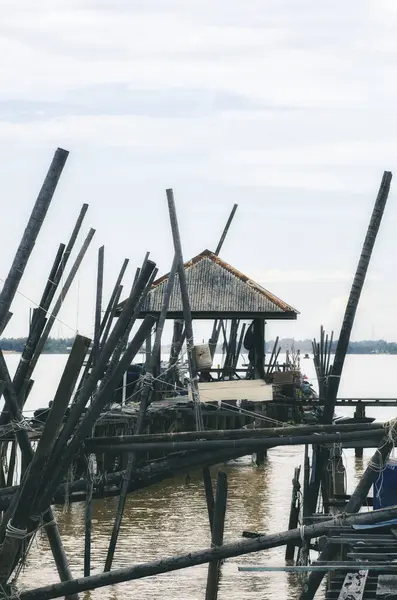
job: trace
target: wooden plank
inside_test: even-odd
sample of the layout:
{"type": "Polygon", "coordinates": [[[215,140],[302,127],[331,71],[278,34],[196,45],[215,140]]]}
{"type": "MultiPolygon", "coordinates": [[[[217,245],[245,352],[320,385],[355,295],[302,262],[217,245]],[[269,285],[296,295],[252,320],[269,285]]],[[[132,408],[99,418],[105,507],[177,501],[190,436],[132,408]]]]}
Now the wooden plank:
{"type": "Polygon", "coordinates": [[[365,559],[363,560],[386,561],[393,561],[397,560],[397,553],[375,552],[347,552],[347,558],[351,558],[356,560],[360,560],[365,559]]]}
{"type": "Polygon", "coordinates": [[[365,587],[368,575],[368,570],[363,570],[358,572],[352,573],[348,573],[345,577],[343,584],[338,597],[338,600],[362,600],[364,596],[365,587]]]}
{"type": "Polygon", "coordinates": [[[397,597],[397,575],[379,574],[376,590],[376,598],[389,598],[389,599],[397,597]]]}

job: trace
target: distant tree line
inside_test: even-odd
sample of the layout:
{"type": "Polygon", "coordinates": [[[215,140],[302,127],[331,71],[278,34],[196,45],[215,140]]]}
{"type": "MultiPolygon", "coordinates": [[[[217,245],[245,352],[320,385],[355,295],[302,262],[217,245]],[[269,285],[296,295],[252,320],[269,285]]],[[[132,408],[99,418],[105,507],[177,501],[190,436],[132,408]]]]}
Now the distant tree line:
{"type": "MultiPolygon", "coordinates": [[[[44,348],[43,352],[50,354],[62,354],[69,353],[74,340],[73,338],[52,338],[50,337],[47,341],[44,348]]],[[[24,348],[26,342],[26,338],[0,338],[0,348],[5,351],[22,352],[24,348]]]]}
{"type": "MultiPolygon", "coordinates": [[[[383,340],[364,340],[360,341],[350,342],[348,350],[349,354],[397,354],[397,343],[383,340]]],[[[44,348],[44,353],[53,354],[68,354],[75,338],[53,338],[49,337],[44,348]]],[[[291,338],[283,338],[279,343],[282,353],[293,347],[303,353],[312,353],[312,340],[308,339],[302,340],[295,340],[291,338]]],[[[22,352],[26,342],[26,338],[0,338],[0,349],[5,351],[22,352]]],[[[265,343],[266,352],[271,352],[274,344],[274,340],[270,340],[265,343]]],[[[217,352],[222,353],[222,345],[217,346],[217,352]]],[[[163,346],[162,349],[165,352],[169,351],[169,346],[163,346]]],[[[332,350],[334,353],[336,346],[336,340],[332,345],[332,350]]],[[[246,352],[243,348],[243,353],[246,352]]]]}
{"type": "MultiPolygon", "coordinates": [[[[397,354],[397,342],[388,342],[382,339],[377,341],[371,340],[366,340],[350,342],[348,349],[348,353],[353,354],[397,354]]],[[[303,353],[312,353],[312,340],[308,339],[302,340],[294,340],[291,338],[286,338],[278,341],[282,352],[293,347],[303,353]]],[[[271,352],[274,344],[274,340],[266,341],[266,352],[271,352]]],[[[334,341],[332,345],[332,352],[336,350],[337,341],[334,341]]]]}

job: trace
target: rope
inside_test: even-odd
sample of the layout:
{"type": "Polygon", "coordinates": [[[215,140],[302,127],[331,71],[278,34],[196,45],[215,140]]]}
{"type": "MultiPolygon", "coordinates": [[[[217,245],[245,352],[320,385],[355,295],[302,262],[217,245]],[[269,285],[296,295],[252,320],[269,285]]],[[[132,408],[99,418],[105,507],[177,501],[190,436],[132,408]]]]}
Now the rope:
{"type": "Polygon", "coordinates": [[[20,596],[13,584],[0,584],[0,600],[19,600],[20,596]]]}
{"type": "MultiPolygon", "coordinates": [[[[77,335],[78,331],[57,317],[56,317],[48,310],[47,310],[39,304],[23,293],[18,290],[17,289],[16,293],[22,296],[37,308],[39,308],[44,312],[45,312],[48,317],[52,317],[61,324],[63,325],[72,331],[77,335]]],[[[5,281],[4,279],[0,278],[0,282],[4,283],[5,281]]]]}
{"type": "Polygon", "coordinates": [[[393,455],[397,440],[397,417],[384,424],[385,434],[385,441],[376,451],[374,457],[378,456],[380,458],[373,460],[371,459],[368,464],[369,467],[379,475],[375,482],[376,498],[380,499],[383,486],[383,482],[384,472],[387,467],[387,460],[383,461],[381,452],[385,446],[391,445],[391,453],[393,455]]]}
{"type": "Polygon", "coordinates": [[[6,531],[6,537],[13,539],[22,540],[26,539],[29,535],[27,529],[19,529],[15,527],[11,524],[11,520],[7,522],[6,531]]]}

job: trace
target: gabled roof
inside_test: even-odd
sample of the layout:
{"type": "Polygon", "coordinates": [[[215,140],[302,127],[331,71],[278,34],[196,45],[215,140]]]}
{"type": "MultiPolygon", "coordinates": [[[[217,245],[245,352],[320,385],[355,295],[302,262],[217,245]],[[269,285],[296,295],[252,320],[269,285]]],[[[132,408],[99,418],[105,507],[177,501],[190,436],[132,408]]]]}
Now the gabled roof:
{"type": "MultiPolygon", "coordinates": [[[[206,319],[222,317],[227,318],[249,318],[262,317],[268,319],[296,319],[298,311],[253,281],[209,250],[204,251],[184,264],[190,304],[193,318],[206,319]]],[[[164,293],[170,274],[166,274],[154,282],[141,311],[142,316],[149,313],[157,313],[161,311],[164,293]]],[[[178,275],[176,277],[167,315],[170,318],[182,318],[183,312],[178,275]]],[[[118,308],[118,312],[122,308],[123,302],[118,308]]]]}

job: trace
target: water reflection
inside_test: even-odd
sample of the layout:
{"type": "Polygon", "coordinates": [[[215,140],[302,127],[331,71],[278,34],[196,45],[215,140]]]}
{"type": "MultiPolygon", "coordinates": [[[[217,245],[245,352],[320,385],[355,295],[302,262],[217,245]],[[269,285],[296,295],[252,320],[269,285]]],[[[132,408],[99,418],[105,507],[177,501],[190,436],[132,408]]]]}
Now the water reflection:
{"type": "MultiPolygon", "coordinates": [[[[188,483],[185,476],[159,484],[129,497],[113,567],[120,567],[208,547],[210,543],[208,519],[204,491],[200,472],[191,473],[188,483]]],[[[239,539],[243,530],[271,533],[287,529],[291,494],[291,483],[295,467],[303,463],[303,447],[286,447],[270,450],[265,465],[259,469],[252,465],[249,457],[221,467],[228,472],[229,494],[225,528],[225,542],[239,539]]],[[[285,548],[283,547],[229,560],[223,564],[219,600],[269,600],[275,597],[292,600],[299,598],[300,584],[296,575],[280,573],[240,573],[237,565],[283,565],[285,548]]],[[[207,571],[207,565],[202,565],[181,571],[101,589],[83,596],[88,600],[154,599],[173,600],[204,599],[207,571]]],[[[394,369],[387,370],[379,357],[367,359],[368,372],[372,372],[377,389],[356,389],[362,379],[357,377],[364,364],[361,357],[348,356],[340,394],[346,396],[393,396],[394,384],[394,369]]],[[[83,572],[84,524],[84,505],[75,503],[65,513],[61,508],[55,511],[74,575],[81,576],[83,572]]],[[[103,569],[117,505],[117,498],[94,502],[93,525],[92,572],[99,572],[103,569]]],[[[20,585],[31,588],[58,581],[46,537],[40,534],[28,560],[27,566],[20,578],[20,585]]],[[[54,373],[53,389],[59,380],[58,371],[52,368],[60,357],[44,357],[38,368],[43,370],[33,390],[28,409],[44,405],[50,400],[49,378],[54,373]]],[[[354,452],[349,450],[344,453],[347,461],[347,491],[352,492],[373,451],[365,450],[364,459],[355,459],[354,452]]],[[[394,409],[374,408],[366,412],[382,420],[395,416],[394,409]]],[[[387,363],[394,366],[397,357],[384,357],[387,363]]],[[[337,411],[343,414],[352,414],[352,409],[344,408],[337,411]]],[[[217,469],[212,469],[214,479],[217,469]]],[[[317,597],[324,597],[322,590],[317,597]]]]}
{"type": "MultiPolygon", "coordinates": [[[[114,563],[115,568],[200,549],[210,546],[210,534],[203,485],[200,472],[193,472],[187,484],[185,476],[159,484],[129,497],[127,504],[114,563]]],[[[227,472],[229,493],[225,527],[225,542],[239,539],[243,530],[271,533],[287,528],[291,485],[294,467],[301,461],[300,448],[284,448],[271,451],[263,467],[253,466],[250,456],[220,467],[227,472]]],[[[223,564],[219,599],[261,598],[270,600],[276,593],[281,597],[295,599],[299,594],[299,582],[294,575],[279,573],[240,573],[237,567],[242,564],[284,564],[284,547],[228,560],[223,564]]],[[[203,565],[180,571],[99,590],[85,595],[86,599],[118,600],[138,597],[144,600],[161,597],[165,600],[190,598],[203,600],[208,566],[203,565]]],[[[66,510],[57,509],[56,513],[63,541],[75,576],[81,576],[83,568],[84,524],[84,504],[74,504],[66,510]]],[[[117,498],[94,502],[93,519],[92,572],[100,572],[103,568],[117,505],[117,498]]],[[[58,580],[45,536],[40,534],[20,580],[21,587],[34,587],[58,580]]],[[[211,471],[215,481],[217,468],[211,471]]]]}

